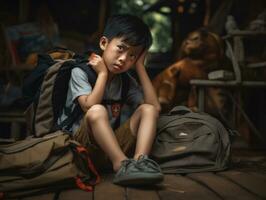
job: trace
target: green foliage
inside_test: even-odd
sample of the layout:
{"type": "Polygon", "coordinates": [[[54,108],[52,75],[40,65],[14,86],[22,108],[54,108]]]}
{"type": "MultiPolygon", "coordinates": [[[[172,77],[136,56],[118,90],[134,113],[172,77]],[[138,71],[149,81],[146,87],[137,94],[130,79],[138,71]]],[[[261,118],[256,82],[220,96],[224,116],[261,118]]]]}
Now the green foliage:
{"type": "Polygon", "coordinates": [[[144,13],[144,9],[150,6],[158,0],[126,0],[128,1],[120,0],[112,0],[111,3],[112,14],[124,14],[126,13],[135,15],[143,19],[145,23],[149,26],[153,37],[153,44],[151,47],[150,51],[153,52],[166,52],[171,50],[172,41],[171,34],[171,23],[170,18],[166,16],[159,13],[155,12],[144,13]]]}

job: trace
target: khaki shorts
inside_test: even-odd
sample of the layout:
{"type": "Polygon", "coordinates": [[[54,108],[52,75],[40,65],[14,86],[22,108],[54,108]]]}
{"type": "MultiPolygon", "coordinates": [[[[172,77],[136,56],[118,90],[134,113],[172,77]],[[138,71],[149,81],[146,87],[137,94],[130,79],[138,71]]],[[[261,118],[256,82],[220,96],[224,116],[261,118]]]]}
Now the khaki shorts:
{"type": "MultiPolygon", "coordinates": [[[[91,158],[97,169],[103,170],[107,170],[112,169],[112,165],[106,154],[103,151],[98,145],[94,138],[88,125],[85,118],[84,118],[79,128],[74,134],[74,139],[87,148],[88,151],[91,158]]],[[[136,138],[132,133],[130,129],[130,120],[127,120],[127,121],[114,131],[116,137],[119,145],[127,157],[132,157],[134,154],[136,142],[136,138]]]]}

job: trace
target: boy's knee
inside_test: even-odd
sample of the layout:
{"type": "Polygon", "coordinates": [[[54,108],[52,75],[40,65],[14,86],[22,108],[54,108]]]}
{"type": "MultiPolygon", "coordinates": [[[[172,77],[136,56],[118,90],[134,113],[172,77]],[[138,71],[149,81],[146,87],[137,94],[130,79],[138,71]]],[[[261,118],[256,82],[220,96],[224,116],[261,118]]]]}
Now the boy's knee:
{"type": "Polygon", "coordinates": [[[144,104],[140,105],[138,109],[139,109],[142,114],[154,116],[157,118],[159,116],[159,112],[156,108],[156,107],[150,104],[144,104]]]}
{"type": "Polygon", "coordinates": [[[91,106],[86,113],[85,118],[86,116],[86,119],[90,122],[95,122],[99,120],[100,119],[107,117],[107,113],[106,109],[103,105],[97,104],[92,106],[91,106]]]}

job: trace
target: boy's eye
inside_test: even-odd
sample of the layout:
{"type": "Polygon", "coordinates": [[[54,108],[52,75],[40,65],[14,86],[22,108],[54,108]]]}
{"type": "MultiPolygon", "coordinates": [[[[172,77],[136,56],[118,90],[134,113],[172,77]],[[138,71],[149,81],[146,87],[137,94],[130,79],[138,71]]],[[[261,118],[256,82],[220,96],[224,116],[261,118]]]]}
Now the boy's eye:
{"type": "Polygon", "coordinates": [[[118,47],[118,50],[123,51],[124,49],[124,47],[120,45],[116,46],[118,47]]]}
{"type": "Polygon", "coordinates": [[[131,61],[132,60],[136,59],[136,55],[135,54],[131,54],[130,57],[131,61]]]}

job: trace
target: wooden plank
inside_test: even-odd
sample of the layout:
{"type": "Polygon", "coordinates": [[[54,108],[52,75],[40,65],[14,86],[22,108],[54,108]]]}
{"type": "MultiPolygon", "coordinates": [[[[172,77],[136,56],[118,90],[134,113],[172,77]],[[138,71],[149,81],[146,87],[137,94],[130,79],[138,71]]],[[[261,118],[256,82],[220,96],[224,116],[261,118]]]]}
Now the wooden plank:
{"type": "Polygon", "coordinates": [[[60,193],[59,196],[58,200],[74,200],[72,199],[81,200],[93,200],[93,192],[87,192],[80,189],[73,189],[69,190],[65,190],[60,193]]]}
{"type": "Polygon", "coordinates": [[[127,200],[145,200],[149,199],[156,200],[160,200],[160,199],[157,192],[158,187],[156,186],[145,187],[141,186],[143,187],[126,188],[127,200]]]}
{"type": "Polygon", "coordinates": [[[102,178],[101,182],[97,185],[96,186],[94,190],[94,200],[104,200],[108,199],[117,200],[122,200],[126,199],[126,195],[125,188],[123,187],[118,186],[112,183],[113,177],[113,175],[109,174],[101,177],[102,178]]]}
{"type": "Polygon", "coordinates": [[[246,173],[250,174],[255,177],[259,179],[262,179],[266,181],[266,173],[258,172],[250,171],[246,173]]]}
{"type": "Polygon", "coordinates": [[[175,200],[177,199],[180,200],[213,200],[222,199],[210,190],[202,185],[196,182],[185,176],[177,175],[165,175],[165,178],[163,184],[162,182],[163,188],[164,189],[158,191],[161,200],[175,200]]]}
{"type": "Polygon", "coordinates": [[[238,171],[233,171],[234,170],[230,171],[222,172],[218,173],[218,174],[232,181],[240,186],[245,189],[261,198],[265,199],[266,197],[266,181],[262,179],[260,179],[247,173],[238,171]]]}
{"type": "Polygon", "coordinates": [[[28,197],[23,198],[22,200],[53,200],[55,195],[55,193],[46,193],[48,194],[39,195],[28,197]]]}
{"type": "Polygon", "coordinates": [[[222,199],[226,199],[231,200],[229,199],[236,200],[253,200],[258,199],[258,197],[250,193],[236,184],[220,176],[218,176],[213,173],[194,173],[187,176],[205,185],[220,196],[222,199]]]}

